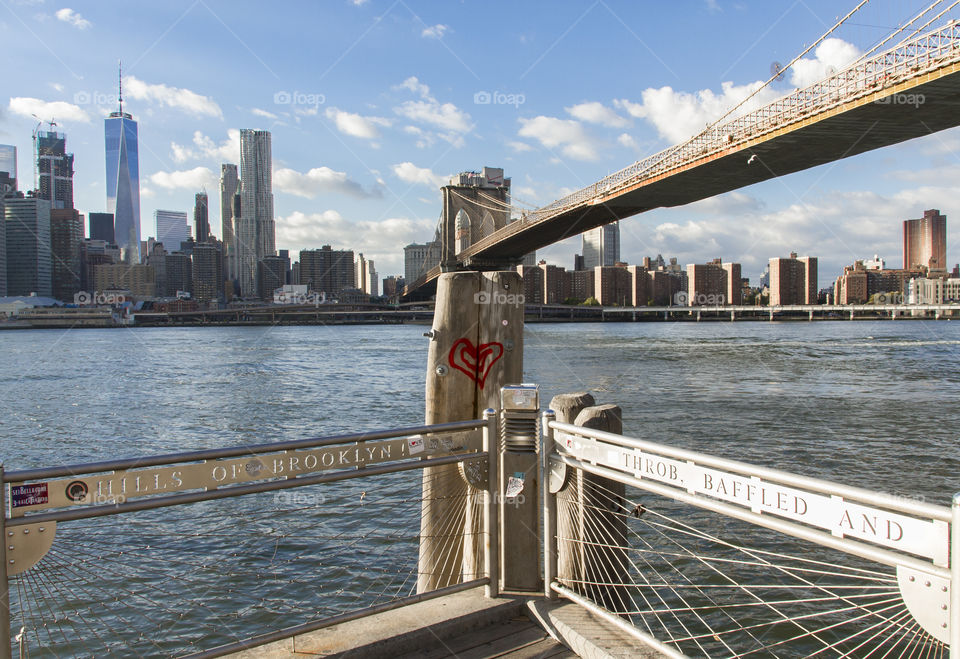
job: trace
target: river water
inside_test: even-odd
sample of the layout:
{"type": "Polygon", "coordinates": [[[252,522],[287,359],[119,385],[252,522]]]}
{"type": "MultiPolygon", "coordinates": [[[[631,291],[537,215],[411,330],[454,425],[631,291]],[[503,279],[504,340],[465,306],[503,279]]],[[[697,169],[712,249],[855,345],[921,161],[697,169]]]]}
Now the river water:
{"type": "MultiPolygon", "coordinates": [[[[960,489],[960,322],[942,321],[536,324],[526,326],[524,380],[540,384],[544,405],[556,393],[587,390],[601,403],[617,403],[623,408],[625,434],[940,504],[960,489]]],[[[0,332],[0,414],[4,420],[0,453],[7,470],[308,437],[422,423],[427,344],[423,326],[300,326],[16,331],[0,332]]],[[[265,605],[263,629],[245,627],[246,634],[265,631],[276,622],[265,605]]],[[[146,656],[166,652],[155,645],[136,653],[146,656]]],[[[342,580],[356,580],[356,573],[343,572],[342,580]]],[[[307,602],[306,593],[290,597],[307,602]]],[[[47,645],[40,634],[35,645],[47,645]]]]}

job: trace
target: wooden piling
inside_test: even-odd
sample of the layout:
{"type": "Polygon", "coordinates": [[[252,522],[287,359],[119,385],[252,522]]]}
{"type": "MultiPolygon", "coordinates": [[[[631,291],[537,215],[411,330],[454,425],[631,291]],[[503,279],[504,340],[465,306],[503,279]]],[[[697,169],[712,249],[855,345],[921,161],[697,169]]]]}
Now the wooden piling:
{"type": "MultiPolygon", "coordinates": [[[[488,407],[499,411],[499,390],[506,383],[519,383],[522,377],[523,324],[522,281],[516,271],[502,272],[454,272],[442,274],[439,279],[427,366],[425,423],[431,424],[480,418],[488,407]]],[[[483,571],[482,500],[480,490],[473,491],[462,478],[458,464],[424,469],[418,592],[424,592],[478,577],[483,571]]]]}

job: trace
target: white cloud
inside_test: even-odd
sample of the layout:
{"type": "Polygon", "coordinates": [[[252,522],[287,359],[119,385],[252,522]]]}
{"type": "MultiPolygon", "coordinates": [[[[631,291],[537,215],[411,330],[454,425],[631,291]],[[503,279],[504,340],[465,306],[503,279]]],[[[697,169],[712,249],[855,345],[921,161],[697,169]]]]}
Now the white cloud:
{"type": "Polygon", "coordinates": [[[391,168],[394,174],[403,181],[412,184],[420,184],[437,188],[447,185],[450,177],[436,174],[431,169],[419,167],[408,161],[402,163],[393,165],[391,168]]]}
{"type": "Polygon", "coordinates": [[[167,189],[182,189],[199,190],[204,186],[212,187],[217,183],[218,179],[210,169],[199,165],[195,169],[169,172],[158,172],[151,175],[149,179],[156,186],[167,189]]]}
{"type": "Polygon", "coordinates": [[[442,130],[436,135],[456,146],[462,146],[464,142],[463,136],[473,130],[474,126],[468,113],[461,110],[451,103],[441,103],[430,94],[429,87],[421,82],[415,77],[409,77],[398,88],[409,90],[419,95],[422,100],[414,101],[406,101],[393,109],[396,113],[415,122],[429,125],[442,130]]]}
{"type": "Polygon", "coordinates": [[[629,133],[623,133],[617,137],[617,142],[623,146],[634,149],[638,148],[638,145],[634,139],[629,133]]]}
{"type": "Polygon", "coordinates": [[[813,59],[805,58],[798,61],[790,69],[790,83],[798,88],[804,88],[844,68],[853,62],[861,55],[861,51],[854,45],[837,38],[827,38],[814,51],[815,56],[813,59]]]}
{"type": "Polygon", "coordinates": [[[178,163],[205,158],[216,160],[220,162],[239,163],[240,151],[240,131],[236,129],[229,129],[227,139],[219,144],[215,143],[213,139],[205,135],[200,131],[195,131],[193,138],[193,147],[185,146],[175,143],[171,143],[172,158],[178,163]]]}
{"type": "Polygon", "coordinates": [[[251,114],[257,116],[274,120],[278,120],[279,116],[271,112],[255,107],[251,109],[251,114]]]}
{"type": "Polygon", "coordinates": [[[629,125],[630,121],[619,115],[611,109],[598,102],[588,102],[565,108],[570,115],[577,119],[591,123],[603,125],[608,127],[621,128],[629,125]]]}
{"type": "Polygon", "coordinates": [[[425,38],[430,38],[441,39],[449,28],[449,26],[441,24],[427,27],[423,29],[421,36],[425,38]]]}
{"type": "Polygon", "coordinates": [[[596,148],[596,141],[588,136],[579,122],[540,115],[531,119],[523,118],[519,119],[522,126],[519,132],[519,136],[537,139],[544,146],[551,149],[560,149],[564,156],[579,160],[595,160],[599,157],[596,148]]]}
{"type": "Polygon", "coordinates": [[[378,187],[368,192],[358,183],[348,178],[347,174],[343,172],[338,172],[327,167],[318,167],[303,173],[288,168],[278,169],[273,172],[273,186],[278,191],[311,199],[322,193],[334,193],[343,194],[357,198],[381,197],[382,193],[378,187]]]}
{"type": "Polygon", "coordinates": [[[210,98],[196,93],[187,89],[172,87],[162,84],[150,84],[131,76],[125,80],[125,90],[128,96],[135,99],[158,103],[163,107],[175,108],[196,116],[211,116],[223,119],[222,111],[217,103],[210,98]]]}
{"type": "Polygon", "coordinates": [[[518,141],[509,141],[507,144],[513,151],[519,153],[532,151],[533,147],[528,144],[524,142],[518,141]]]}
{"type": "Polygon", "coordinates": [[[54,119],[87,123],[91,120],[87,112],[76,105],[61,101],[50,102],[30,97],[12,97],[9,102],[8,108],[12,113],[27,117],[35,115],[43,120],[50,120],[54,119]]]}
{"type": "Polygon", "coordinates": [[[56,83],[52,82],[48,84],[56,91],[62,93],[65,89],[63,85],[59,83],[56,83]]]}
{"type": "Polygon", "coordinates": [[[62,8],[55,13],[56,18],[61,21],[69,24],[79,29],[84,30],[91,27],[92,23],[88,20],[84,18],[77,12],[70,8],[62,8]]]}
{"type": "MultiPolygon", "coordinates": [[[[626,111],[630,116],[647,120],[656,128],[660,136],[674,143],[680,142],[703,130],[708,124],[716,120],[761,86],[762,80],[740,85],[727,81],[722,83],[720,93],[707,89],[691,93],[675,90],[669,86],[645,89],[641,94],[641,103],[623,99],[614,100],[614,107],[626,111]]],[[[800,59],[790,70],[791,84],[801,88],[827,76],[831,70],[839,70],[850,63],[859,56],[860,52],[856,47],[840,39],[830,38],[821,43],[814,52],[815,58],[800,59]]],[[[754,110],[779,98],[783,93],[768,85],[754,96],[731,117],[754,110]]]]}
{"type": "MultiPolygon", "coordinates": [[[[374,221],[352,221],[345,219],[337,210],[328,210],[320,212],[308,213],[297,211],[287,216],[278,218],[276,224],[278,244],[284,245],[295,252],[301,249],[314,249],[328,243],[336,248],[348,248],[364,254],[365,258],[374,260],[378,274],[382,277],[403,273],[403,252],[397,247],[424,240],[424,235],[433,235],[435,220],[425,219],[391,218],[374,221]]],[[[294,259],[299,255],[291,254],[294,259]]]]}
{"type": "Polygon", "coordinates": [[[347,135],[364,139],[377,139],[380,135],[379,127],[388,127],[392,124],[389,119],[373,116],[365,116],[340,110],[334,106],[325,110],[326,117],[333,120],[338,130],[347,135]]]}
{"type": "Polygon", "coordinates": [[[352,4],[359,7],[365,5],[370,0],[351,0],[352,4]]]}

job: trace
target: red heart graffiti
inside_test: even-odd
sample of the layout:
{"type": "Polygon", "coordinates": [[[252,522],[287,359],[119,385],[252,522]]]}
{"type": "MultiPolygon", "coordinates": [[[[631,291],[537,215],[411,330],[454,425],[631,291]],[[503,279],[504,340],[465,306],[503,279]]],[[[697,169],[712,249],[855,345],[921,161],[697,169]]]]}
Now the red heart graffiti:
{"type": "Polygon", "coordinates": [[[461,338],[454,343],[449,354],[449,360],[450,366],[466,374],[472,379],[483,389],[485,381],[494,363],[499,360],[503,353],[503,347],[501,343],[495,342],[481,344],[476,347],[468,338],[461,338]]]}

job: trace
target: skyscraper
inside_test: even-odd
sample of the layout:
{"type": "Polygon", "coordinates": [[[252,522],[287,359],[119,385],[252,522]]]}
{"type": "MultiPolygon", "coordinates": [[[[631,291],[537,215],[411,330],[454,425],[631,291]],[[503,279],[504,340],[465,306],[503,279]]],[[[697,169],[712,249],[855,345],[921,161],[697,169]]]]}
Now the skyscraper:
{"type": "Polygon", "coordinates": [[[15,146],[0,144],[0,199],[6,190],[8,194],[17,191],[17,152],[15,146]]]}
{"type": "Polygon", "coordinates": [[[236,279],[236,254],[233,215],[234,197],[238,191],[238,182],[237,166],[233,164],[221,164],[220,191],[221,235],[224,248],[224,263],[225,277],[230,280],[236,279]]]}
{"type": "Polygon", "coordinates": [[[905,220],[903,224],[903,269],[915,269],[919,267],[924,267],[930,270],[947,270],[946,249],[946,216],[940,214],[938,209],[925,210],[922,218],[905,220]]]}
{"type": "Polygon", "coordinates": [[[52,292],[51,283],[50,208],[50,202],[31,197],[25,198],[7,198],[4,205],[5,209],[4,225],[7,257],[7,294],[15,296],[25,296],[35,292],[38,296],[50,296],[52,292]]]}
{"type": "Polygon", "coordinates": [[[52,297],[65,302],[72,302],[76,293],[80,292],[81,276],[81,243],[83,239],[84,218],[75,208],[50,209],[50,237],[51,283],[52,297]]]}
{"type": "Polygon", "coordinates": [[[157,239],[170,252],[181,250],[181,243],[187,241],[190,236],[190,229],[187,223],[187,213],[181,211],[155,210],[156,233],[157,239]]]}
{"type": "Polygon", "coordinates": [[[74,208],[73,195],[74,155],[66,153],[65,134],[50,131],[37,133],[37,163],[39,178],[37,197],[51,202],[51,210],[74,208]]]}
{"type": "Polygon", "coordinates": [[[585,232],[582,236],[582,244],[583,266],[586,270],[601,266],[613,266],[620,261],[620,239],[619,222],[615,222],[585,232]]]}
{"type": "Polygon", "coordinates": [[[108,213],[94,213],[92,212],[88,214],[89,228],[89,239],[102,240],[108,243],[115,243],[114,218],[112,214],[108,213]]]}
{"type": "Polygon", "coordinates": [[[203,243],[208,241],[210,237],[210,230],[208,209],[209,203],[207,192],[203,192],[195,194],[194,225],[197,243],[203,243]]]}
{"type": "Polygon", "coordinates": [[[275,255],[275,223],[273,213],[271,135],[268,131],[242,129],[241,135],[240,191],[241,213],[236,232],[238,278],[242,294],[249,297],[255,294],[257,263],[265,257],[275,255]]]}
{"type": "Polygon", "coordinates": [[[118,111],[112,113],[105,120],[105,127],[107,211],[114,214],[116,242],[121,248],[125,262],[132,264],[140,264],[140,203],[138,145],[138,126],[130,114],[122,112],[122,78],[121,80],[118,111]]]}

